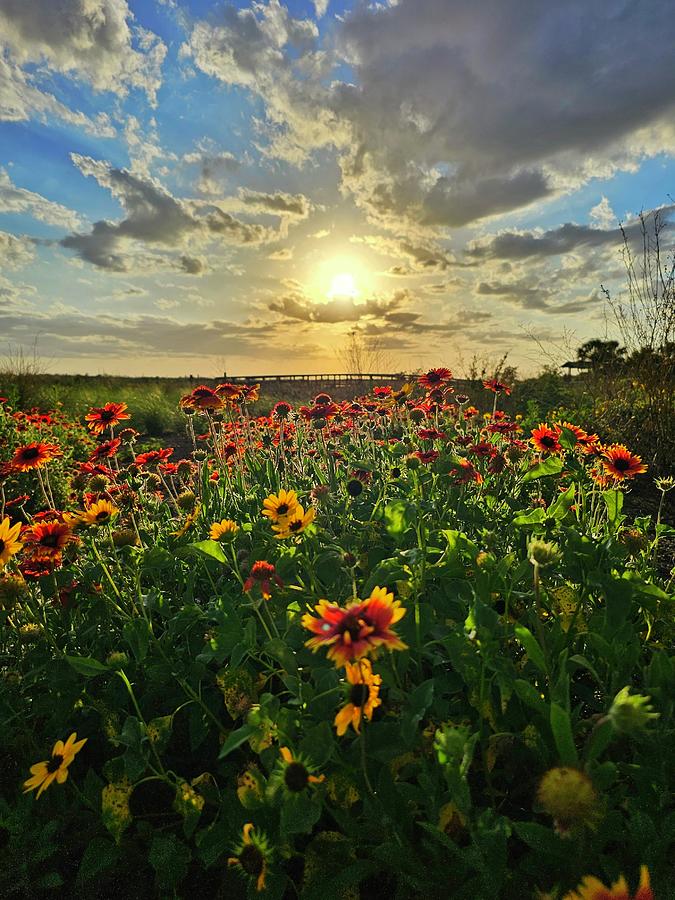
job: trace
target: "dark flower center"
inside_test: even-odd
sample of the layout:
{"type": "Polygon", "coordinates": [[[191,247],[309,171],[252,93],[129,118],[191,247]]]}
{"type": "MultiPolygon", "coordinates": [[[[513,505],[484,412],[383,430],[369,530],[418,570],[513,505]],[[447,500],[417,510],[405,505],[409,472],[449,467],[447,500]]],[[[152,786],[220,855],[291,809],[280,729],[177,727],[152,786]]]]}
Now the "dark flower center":
{"type": "Polygon", "coordinates": [[[363,621],[352,616],[346,616],[340,628],[340,634],[348,633],[352,641],[358,640],[361,634],[363,623],[363,621]]]}
{"type": "Polygon", "coordinates": [[[277,510],[277,515],[285,515],[289,512],[289,507],[287,503],[283,503],[278,505],[277,510]]]}
{"type": "Polygon", "coordinates": [[[0,554],[3,552],[6,546],[6,544],[4,540],[2,539],[0,539],[0,554]]]}
{"type": "Polygon", "coordinates": [[[298,793],[306,788],[309,780],[309,772],[303,764],[293,760],[286,768],[284,777],[285,783],[289,791],[298,793]]]}
{"type": "Polygon", "coordinates": [[[630,461],[623,458],[613,459],[613,464],[615,468],[621,472],[627,471],[630,467],[630,461]]]}
{"type": "Polygon", "coordinates": [[[41,538],[39,542],[42,546],[54,548],[57,548],[59,543],[59,533],[48,533],[41,538]]]}
{"type": "Polygon", "coordinates": [[[115,417],[115,412],[111,410],[105,410],[100,413],[100,419],[104,422],[108,422],[115,417]]]}
{"type": "Polygon", "coordinates": [[[351,687],[349,695],[349,702],[356,707],[363,707],[368,699],[370,692],[369,686],[365,684],[356,684],[351,687]]]}
{"type": "Polygon", "coordinates": [[[46,768],[48,773],[52,774],[58,771],[64,759],[63,755],[55,754],[47,764],[46,768]]]}
{"type": "Polygon", "coordinates": [[[39,449],[34,447],[30,447],[22,451],[22,456],[24,460],[33,460],[39,456],[39,449]]]}
{"type": "Polygon", "coordinates": [[[257,877],[261,874],[264,868],[265,860],[261,851],[252,844],[248,844],[243,849],[239,857],[239,861],[244,871],[250,876],[257,877]]]}
{"type": "Polygon", "coordinates": [[[551,435],[546,435],[540,438],[540,443],[547,447],[551,447],[555,445],[555,440],[551,435]]]}
{"type": "Polygon", "coordinates": [[[289,524],[289,531],[293,532],[297,532],[303,530],[303,520],[297,519],[290,523],[289,524]]]}
{"type": "Polygon", "coordinates": [[[359,496],[363,490],[363,486],[359,480],[355,479],[351,479],[347,484],[347,491],[350,496],[355,497],[359,496]]]}
{"type": "Polygon", "coordinates": [[[429,372],[427,376],[427,381],[432,383],[436,383],[440,382],[441,378],[438,372],[429,372]]]}
{"type": "Polygon", "coordinates": [[[96,521],[97,521],[101,522],[106,520],[109,518],[109,514],[107,510],[103,510],[96,514],[96,521]]]}

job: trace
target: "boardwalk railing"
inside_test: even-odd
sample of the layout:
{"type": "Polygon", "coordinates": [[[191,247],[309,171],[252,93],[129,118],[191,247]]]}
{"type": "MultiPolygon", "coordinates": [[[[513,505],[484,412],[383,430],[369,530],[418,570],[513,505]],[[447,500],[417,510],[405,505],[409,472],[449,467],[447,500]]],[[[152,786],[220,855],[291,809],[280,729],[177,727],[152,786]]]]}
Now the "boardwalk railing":
{"type": "Polygon", "coordinates": [[[404,373],[320,373],[315,374],[265,375],[230,376],[224,375],[225,379],[231,383],[240,384],[275,382],[327,382],[341,384],[380,381],[384,383],[396,382],[413,377],[404,373]]]}

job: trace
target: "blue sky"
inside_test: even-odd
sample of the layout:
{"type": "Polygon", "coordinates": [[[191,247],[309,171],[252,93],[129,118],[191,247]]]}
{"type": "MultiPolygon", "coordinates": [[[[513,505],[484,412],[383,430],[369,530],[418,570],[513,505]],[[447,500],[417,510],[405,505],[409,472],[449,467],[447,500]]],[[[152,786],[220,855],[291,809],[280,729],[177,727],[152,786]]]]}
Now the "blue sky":
{"type": "Polygon", "coordinates": [[[474,355],[494,361],[506,352],[523,373],[561,359],[586,339],[609,333],[600,283],[619,293],[623,285],[618,224],[660,206],[668,219],[675,182],[675,28],[666,2],[647,0],[648,10],[620,2],[540,4],[523,0],[384,0],[378,2],[249,0],[219,4],[198,0],[74,0],[0,1],[0,316],[4,350],[36,346],[52,370],[167,375],[341,370],[340,349],[354,329],[385,367],[402,371],[446,363],[460,371],[474,355]]]}

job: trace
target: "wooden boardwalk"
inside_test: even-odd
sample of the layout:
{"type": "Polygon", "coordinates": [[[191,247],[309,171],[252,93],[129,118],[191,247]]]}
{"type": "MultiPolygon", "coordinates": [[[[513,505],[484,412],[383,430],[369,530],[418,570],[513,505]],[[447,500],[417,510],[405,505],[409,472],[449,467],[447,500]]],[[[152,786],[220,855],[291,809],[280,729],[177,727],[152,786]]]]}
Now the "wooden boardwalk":
{"type": "Polygon", "coordinates": [[[339,385],[347,385],[353,383],[371,383],[376,381],[385,384],[389,384],[416,377],[405,373],[318,373],[320,374],[254,375],[223,376],[226,381],[236,384],[302,382],[318,382],[339,385]]]}

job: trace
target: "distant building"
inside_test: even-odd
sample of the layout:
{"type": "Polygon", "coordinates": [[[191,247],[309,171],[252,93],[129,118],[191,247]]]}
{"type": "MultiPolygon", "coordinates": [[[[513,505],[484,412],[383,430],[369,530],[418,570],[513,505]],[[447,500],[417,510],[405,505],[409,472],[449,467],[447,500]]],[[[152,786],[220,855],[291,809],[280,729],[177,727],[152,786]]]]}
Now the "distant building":
{"type": "Polygon", "coordinates": [[[588,360],[576,360],[574,361],[568,361],[562,364],[561,367],[566,370],[564,377],[571,378],[573,369],[577,370],[586,371],[593,367],[593,363],[588,360]]]}

